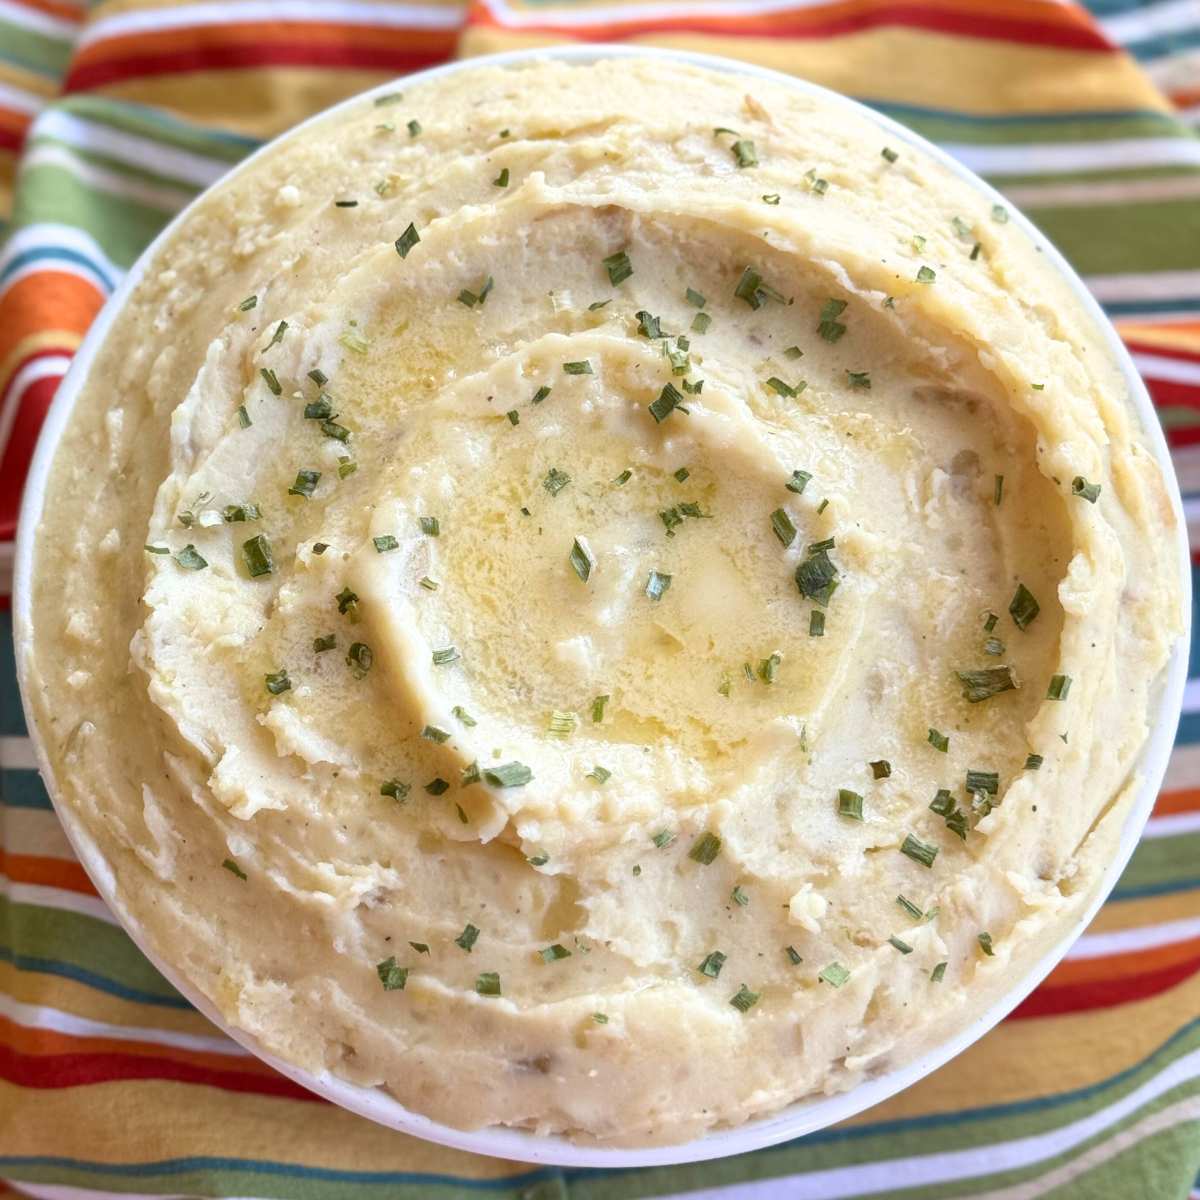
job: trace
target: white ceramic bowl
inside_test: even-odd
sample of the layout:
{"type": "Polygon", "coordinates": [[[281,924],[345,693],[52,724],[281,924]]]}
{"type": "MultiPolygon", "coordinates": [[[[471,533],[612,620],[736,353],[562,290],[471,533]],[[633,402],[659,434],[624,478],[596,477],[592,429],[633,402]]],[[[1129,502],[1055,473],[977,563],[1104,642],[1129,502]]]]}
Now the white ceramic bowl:
{"type": "MultiPolygon", "coordinates": [[[[250,1035],[227,1024],[203,994],[147,947],[141,929],[126,921],[126,932],[177,990],[227,1034],[283,1074],[330,1101],[390,1128],[446,1146],[502,1158],[572,1167],[636,1167],[685,1163],[743,1153],[792,1139],[856,1115],[929,1074],[984,1035],[1030,994],[1066,953],[1113,888],[1131,855],[1152,809],[1171,752],[1187,674],[1188,638],[1185,632],[1169,659],[1147,742],[1137,765],[1143,781],[1124,825],[1118,849],[1078,921],[993,1004],[948,1040],[909,1062],[836,1095],[806,1099],[770,1115],[678,1145],[633,1149],[580,1146],[566,1140],[497,1127],[464,1132],[409,1111],[382,1090],[351,1084],[328,1073],[313,1074],[282,1061],[264,1050],[250,1035]]],[[[578,63],[618,57],[656,57],[774,81],[805,93],[823,95],[850,106],[887,132],[889,142],[918,146],[994,203],[1005,202],[1013,221],[1042,247],[1046,261],[1058,270],[1102,332],[1125,377],[1149,447],[1164,470],[1178,527],[1178,556],[1186,618],[1190,628],[1191,574],[1184,516],[1168,448],[1148,394],[1128,354],[1100,308],[1069,265],[1036,228],[992,188],[951,157],[904,126],[822,87],[770,70],[715,56],[640,47],[572,46],[514,52],[456,62],[405,77],[406,85],[480,65],[507,66],[548,58],[578,63]]],[[[41,518],[47,482],[55,453],[89,369],[118,313],[162,245],[189,216],[198,201],[192,201],[145,250],[89,330],[49,410],[30,469],[18,527],[13,599],[19,674],[23,675],[22,630],[29,628],[35,532],[41,518]]],[[[22,688],[26,718],[44,780],[71,843],[101,896],[110,903],[116,887],[111,870],[73,814],[56,800],[54,782],[22,688]]],[[[396,87],[389,82],[309,119],[282,137],[290,137],[334,112],[396,87]]],[[[258,150],[229,174],[245,170],[265,151],[258,150]]]]}

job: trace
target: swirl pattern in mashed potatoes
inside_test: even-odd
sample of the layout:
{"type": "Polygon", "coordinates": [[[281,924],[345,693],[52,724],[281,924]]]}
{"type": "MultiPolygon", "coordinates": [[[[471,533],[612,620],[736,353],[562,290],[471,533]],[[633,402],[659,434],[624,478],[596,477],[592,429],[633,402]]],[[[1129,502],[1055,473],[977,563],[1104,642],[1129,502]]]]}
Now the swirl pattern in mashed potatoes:
{"type": "Polygon", "coordinates": [[[66,809],[112,872],[121,909],[232,1021],[288,1060],[386,1088],[411,1108],[457,1126],[505,1123],[616,1143],[676,1140],[860,1080],[956,1030],[1069,926],[1093,886],[1124,812],[1156,679],[1180,626],[1172,510],[1099,330],[1001,207],[843,104],[699,68],[625,60],[468,70],[353,106],[292,136],[213,191],[165,242],[106,338],[58,456],[39,549],[34,629],[26,631],[22,666],[66,809]]]}

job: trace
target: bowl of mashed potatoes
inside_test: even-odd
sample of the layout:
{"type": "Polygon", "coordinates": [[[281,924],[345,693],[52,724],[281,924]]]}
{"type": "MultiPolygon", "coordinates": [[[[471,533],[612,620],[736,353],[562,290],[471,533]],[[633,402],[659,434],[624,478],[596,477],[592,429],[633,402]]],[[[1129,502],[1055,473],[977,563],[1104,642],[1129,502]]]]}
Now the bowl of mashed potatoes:
{"type": "Polygon", "coordinates": [[[1164,440],[1131,362],[1082,284],[1036,230],[986,185],[906,129],[818,86],[706,56],[595,47],[514,54],[436,69],[343,103],[262,149],[192,204],[148,249],[88,336],[46,422],[22,518],[15,611],[21,688],[43,775],[81,860],[122,925],[186,997],[269,1063],[338,1103],[405,1132],[497,1156],[568,1164],[637,1165],[716,1157],[795,1137],[876,1104],[981,1036],[1037,984],[1087,923],[1129,857],[1165,768],[1183,687],[1189,579],[1181,507],[1164,440]]]}

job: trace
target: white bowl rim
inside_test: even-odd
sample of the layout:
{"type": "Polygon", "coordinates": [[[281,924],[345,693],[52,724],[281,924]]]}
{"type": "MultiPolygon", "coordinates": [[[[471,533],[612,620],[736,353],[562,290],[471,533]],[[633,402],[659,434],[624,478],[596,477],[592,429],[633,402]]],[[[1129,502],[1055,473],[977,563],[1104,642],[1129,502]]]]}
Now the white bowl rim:
{"type": "Polygon", "coordinates": [[[519,66],[546,60],[585,63],[618,58],[663,59],[766,80],[849,107],[901,143],[920,149],[1010,214],[1010,219],[1038,245],[1098,328],[1125,381],[1146,442],[1163,471],[1176,524],[1185,626],[1162,673],[1161,693],[1148,738],[1134,767],[1143,774],[1136,798],[1124,822],[1118,849],[1077,921],[1008,991],[954,1036],[897,1067],[838,1094],[801,1100],[776,1112],[678,1144],[632,1148],[594,1146],[501,1126],[462,1131],[412,1112],[381,1089],[352,1084],[325,1071],[317,1075],[279,1059],[245,1031],[230,1025],[191,982],[147,946],[144,931],[122,916],[120,925],[155,967],[180,994],[228,1036],[294,1082],[342,1107],[387,1127],[450,1148],[515,1161],[572,1168],[633,1168],[677,1165],[745,1153],[794,1139],[854,1116],[892,1096],[939,1068],[989,1031],[1023,1001],[1057,965],[1106,900],[1133,853],[1154,804],[1173,747],[1187,675],[1191,618],[1191,567],[1186,521],[1168,444],[1144,384],[1128,352],[1103,310],[1058,250],[1008,199],[933,143],[889,117],[832,89],[755,64],[703,53],[646,46],[593,44],[538,47],[458,60],[383,83],[318,112],[263,145],[190,201],[140,254],[88,330],[47,412],[29,468],[18,522],[14,561],[13,612],[19,682],[26,726],[48,794],[72,846],[103,900],[116,915],[115,878],[92,839],[56,795],[53,777],[32,713],[25,682],[22,630],[31,630],[32,577],[36,528],[41,519],[52,460],[91,365],[122,307],[159,251],[209,192],[302,130],[382,94],[474,67],[519,66]]]}

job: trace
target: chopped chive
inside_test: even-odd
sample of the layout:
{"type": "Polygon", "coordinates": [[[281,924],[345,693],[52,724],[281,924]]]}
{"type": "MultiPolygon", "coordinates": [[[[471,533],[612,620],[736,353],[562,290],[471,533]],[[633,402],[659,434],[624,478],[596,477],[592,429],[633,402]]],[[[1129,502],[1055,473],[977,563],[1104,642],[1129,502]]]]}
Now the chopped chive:
{"type": "Polygon", "coordinates": [[[329,547],[327,543],[319,542],[315,542],[312,548],[315,555],[322,555],[329,547]]]}
{"type": "Polygon", "coordinates": [[[1087,501],[1094,504],[1098,498],[1101,490],[1101,484],[1090,483],[1082,476],[1077,476],[1073,479],[1071,487],[1072,494],[1081,497],[1087,501]]]}
{"type": "Polygon", "coordinates": [[[819,515],[829,506],[829,500],[827,496],[821,501],[816,510],[817,514],[819,515]]]}
{"type": "Polygon", "coordinates": [[[807,484],[812,477],[811,473],[801,470],[793,470],[791,478],[785,484],[788,490],[798,494],[802,494],[807,484]]]}
{"type": "Polygon", "coordinates": [[[238,310],[244,312],[249,311],[255,308],[258,300],[257,295],[250,295],[237,305],[238,310]]]}
{"type": "Polygon", "coordinates": [[[478,975],[475,984],[475,990],[479,995],[487,997],[498,997],[502,995],[501,986],[501,980],[499,974],[495,972],[483,972],[478,975]]]}
{"type": "Polygon", "coordinates": [[[664,849],[673,843],[676,839],[676,835],[668,830],[664,829],[656,833],[652,839],[654,846],[659,849],[664,849]]]}
{"type": "Polygon", "coordinates": [[[598,764],[593,766],[592,770],[586,773],[586,777],[594,780],[601,785],[611,778],[612,772],[598,764]]]}
{"type": "Polygon", "coordinates": [[[522,786],[532,780],[533,774],[530,768],[522,763],[514,761],[497,767],[485,769],[483,773],[485,781],[497,787],[505,787],[522,786]]]}
{"type": "Polygon", "coordinates": [[[670,574],[661,573],[654,569],[650,570],[645,588],[645,595],[653,601],[659,601],[670,586],[672,578],[670,574]]]}
{"type": "Polygon", "coordinates": [[[923,842],[911,834],[907,834],[899,850],[904,854],[927,868],[932,868],[932,865],[938,854],[938,847],[923,842]]]}
{"type": "Polygon", "coordinates": [[[359,203],[357,199],[346,199],[342,200],[335,200],[334,206],[338,208],[350,208],[357,207],[359,203]]]}
{"type": "Polygon", "coordinates": [[[553,710],[549,718],[547,726],[547,733],[551,736],[559,738],[568,738],[575,730],[578,723],[578,716],[574,711],[553,710]]]}
{"type": "Polygon", "coordinates": [[[760,197],[763,202],[769,205],[776,206],[780,204],[781,199],[781,195],[777,193],[770,194],[764,194],[760,197]]]}
{"type": "Polygon", "coordinates": [[[923,265],[919,268],[916,277],[916,282],[931,283],[936,280],[936,272],[927,266],[923,265]]]}
{"type": "Polygon", "coordinates": [[[682,396],[672,383],[668,382],[662,390],[658,398],[648,406],[650,412],[656,423],[660,423],[682,402],[682,396]]]}
{"type": "Polygon", "coordinates": [[[508,188],[510,177],[510,172],[508,167],[504,167],[493,181],[493,185],[502,188],[508,188]]]}
{"type": "Polygon", "coordinates": [[[146,552],[157,555],[169,555],[171,552],[169,546],[157,546],[148,544],[143,546],[146,552]]]}
{"type": "Polygon", "coordinates": [[[393,551],[399,548],[399,543],[396,537],[392,533],[373,537],[372,541],[376,552],[381,554],[393,551]]]}
{"type": "Polygon", "coordinates": [[[274,371],[266,368],[260,368],[260,375],[273,395],[280,396],[282,392],[282,388],[274,371]]]}
{"type": "Polygon", "coordinates": [[[222,511],[222,519],[227,523],[238,523],[259,520],[262,514],[257,505],[251,502],[245,502],[241,504],[231,504],[224,507],[222,511]]]}
{"type": "Polygon", "coordinates": [[[690,328],[698,334],[703,334],[707,333],[712,323],[712,319],[709,314],[702,312],[696,314],[693,318],[690,328]]]}
{"type": "Polygon", "coordinates": [[[288,322],[285,320],[280,320],[271,339],[265,349],[269,350],[281,341],[288,327],[288,322]]]}
{"type": "Polygon", "coordinates": [[[991,795],[998,795],[999,781],[999,773],[968,769],[966,773],[965,786],[966,791],[970,793],[979,792],[985,792],[991,795]]]}
{"type": "Polygon", "coordinates": [[[595,1023],[603,1025],[609,1023],[609,1018],[607,1014],[600,1012],[592,1012],[592,1018],[595,1023]]]}
{"type": "Polygon", "coordinates": [[[907,955],[913,952],[913,947],[894,935],[888,938],[889,943],[903,955],[907,955]]]}
{"type": "Polygon", "coordinates": [[[790,546],[796,538],[797,530],[788,513],[783,508],[778,508],[770,514],[771,526],[776,536],[784,547],[790,546]]]}
{"type": "Polygon", "coordinates": [[[766,386],[785,398],[792,398],[801,393],[807,386],[806,381],[801,380],[796,386],[789,385],[773,375],[766,380],[766,386]]]}
{"type": "Polygon", "coordinates": [[[639,335],[651,340],[659,339],[665,336],[661,328],[661,319],[645,310],[638,310],[635,315],[638,322],[639,335]]]}
{"type": "Polygon", "coordinates": [[[508,410],[506,414],[505,414],[512,426],[518,426],[520,419],[519,414],[517,410],[508,410]]]}
{"type": "Polygon", "coordinates": [[[985,653],[992,656],[1000,656],[1004,654],[1005,650],[1005,645],[999,638],[992,637],[985,640],[983,648],[985,653]]]}
{"type": "Polygon", "coordinates": [[[411,785],[395,778],[384,780],[380,788],[380,794],[393,799],[402,804],[411,790],[411,785]]]}
{"type": "Polygon", "coordinates": [[[311,498],[320,479],[321,472],[309,469],[303,469],[297,472],[295,483],[288,489],[288,495],[296,495],[306,498],[311,498]]]}
{"type": "Polygon", "coordinates": [[[1023,769],[1028,770],[1036,770],[1040,769],[1044,762],[1044,757],[1038,754],[1030,753],[1027,757],[1023,769]]]}
{"type": "Polygon", "coordinates": [[[377,964],[376,970],[384,991],[399,990],[404,990],[410,969],[398,966],[395,956],[391,957],[377,964]]]}
{"type": "Polygon", "coordinates": [[[633,274],[633,269],[626,251],[622,250],[607,257],[602,260],[612,286],[617,286],[633,274]]]}
{"type": "Polygon", "coordinates": [[[326,419],[321,422],[320,428],[322,432],[326,436],[344,443],[348,441],[350,436],[350,430],[337,422],[330,419],[326,419]]]}
{"type": "Polygon", "coordinates": [[[177,563],[181,568],[194,571],[205,569],[209,564],[197,550],[193,544],[189,543],[174,556],[177,563]]]}
{"type": "Polygon", "coordinates": [[[410,138],[416,138],[422,131],[422,127],[419,121],[415,118],[407,121],[407,128],[410,138]]]}
{"type": "Polygon", "coordinates": [[[571,952],[561,945],[556,943],[539,951],[539,955],[542,959],[547,964],[564,959],[571,956],[571,952]]]}
{"type": "Polygon", "coordinates": [[[569,555],[570,564],[581,581],[587,583],[596,564],[596,560],[586,540],[575,537],[569,555]]]}
{"type": "Polygon", "coordinates": [[[279,695],[291,689],[292,685],[286,669],[277,672],[265,674],[265,685],[267,692],[273,695],[279,695]]]}
{"type": "Polygon", "coordinates": [[[418,582],[421,587],[429,591],[437,591],[440,586],[438,582],[427,576],[423,576],[418,582]]]}
{"type": "Polygon", "coordinates": [[[930,981],[934,983],[939,983],[943,981],[948,963],[944,961],[935,965],[930,974],[930,981]]]}
{"type": "Polygon", "coordinates": [[[477,721],[461,706],[456,705],[451,709],[452,713],[464,726],[473,727],[477,725],[477,721]]]}
{"type": "Polygon", "coordinates": [[[237,862],[230,858],[226,858],[221,865],[225,869],[242,881],[246,881],[248,878],[247,874],[243,871],[237,862]]]}
{"type": "Polygon", "coordinates": [[[827,551],[835,548],[836,543],[835,538],[831,537],[808,545],[807,550],[808,554],[813,554],[823,551],[827,551]]]}
{"type": "Polygon", "coordinates": [[[1023,583],[1019,583],[1009,607],[1010,615],[1019,629],[1025,630],[1028,626],[1037,616],[1040,610],[1039,604],[1023,583]]]}
{"type": "Polygon", "coordinates": [[[423,516],[418,519],[419,528],[424,535],[432,537],[436,537],[440,535],[440,523],[437,517],[423,516]]]}
{"type": "Polygon", "coordinates": [[[948,789],[939,788],[929,806],[930,810],[943,817],[948,816],[955,810],[956,806],[952,793],[948,789]]]}
{"type": "Polygon", "coordinates": [[[979,257],[982,251],[982,242],[974,242],[970,255],[969,254],[970,261],[976,261],[979,257]]]}
{"type": "Polygon", "coordinates": [[[688,854],[689,858],[703,865],[710,865],[720,853],[722,846],[722,838],[706,830],[696,838],[688,854]]]}
{"type": "Polygon", "coordinates": [[[819,609],[813,609],[810,614],[809,637],[824,637],[825,629],[826,622],[825,613],[819,609]]]}
{"type": "Polygon", "coordinates": [[[988,612],[983,627],[985,632],[991,633],[994,630],[999,618],[995,613],[988,612]]]}
{"type": "Polygon", "coordinates": [[[984,931],[979,933],[977,936],[978,943],[984,954],[988,956],[994,956],[993,940],[989,932],[984,931]]]}
{"type": "Polygon", "coordinates": [[[448,791],[450,786],[447,781],[439,777],[436,777],[424,786],[424,790],[429,794],[435,796],[441,795],[448,791]]]}
{"type": "Polygon", "coordinates": [[[1059,701],[1066,699],[1072,683],[1071,677],[1063,674],[1057,674],[1052,677],[1048,688],[1047,699],[1059,701]]]}
{"type": "Polygon", "coordinates": [[[676,480],[681,483],[685,481],[690,476],[690,472],[687,467],[682,467],[673,472],[673,475],[676,480]]]}
{"type": "Polygon", "coordinates": [[[760,661],[758,671],[759,677],[765,684],[772,684],[776,681],[781,663],[781,655],[777,652],[760,661]]]}
{"type": "Polygon", "coordinates": [[[685,297],[688,302],[696,308],[703,309],[706,304],[706,297],[702,294],[690,287],[686,287],[685,297]]]}
{"type": "Polygon", "coordinates": [[[1009,690],[1013,690],[1018,686],[1011,665],[973,670],[956,671],[955,674],[963,686],[962,695],[968,702],[977,703],[1009,690]]]}
{"type": "Polygon", "coordinates": [[[406,258],[412,249],[420,240],[418,233],[414,224],[410,222],[402,234],[395,242],[395,249],[402,259],[406,258]]]}
{"type": "Polygon", "coordinates": [[[846,373],[848,383],[851,388],[858,390],[870,390],[871,386],[870,376],[869,372],[859,372],[847,370],[846,373]]]}
{"type": "Polygon", "coordinates": [[[253,423],[244,405],[240,405],[236,410],[236,414],[241,428],[249,428],[253,423]]]}
{"type": "Polygon", "coordinates": [[[747,139],[740,139],[732,144],[730,148],[739,168],[744,168],[758,165],[758,159],[754,143],[747,139]]]}
{"type": "Polygon", "coordinates": [[[339,456],[338,461],[338,473],[339,479],[344,479],[357,471],[358,464],[348,456],[339,456]]]}
{"type": "Polygon", "coordinates": [[[579,360],[577,361],[564,362],[562,366],[564,373],[572,375],[590,375],[594,374],[591,364],[589,360],[579,360]]]}
{"type": "Polygon", "coordinates": [[[440,744],[448,741],[450,737],[450,733],[444,730],[439,727],[427,724],[422,730],[420,736],[426,739],[440,744]]]}
{"type": "Polygon", "coordinates": [[[270,544],[265,535],[259,534],[243,543],[242,550],[243,558],[250,576],[256,577],[273,573],[275,566],[270,544]]]}
{"type": "Polygon", "coordinates": [[[591,719],[593,723],[602,723],[606,705],[611,697],[607,694],[596,696],[593,700],[591,707],[591,719]]]}
{"type": "Polygon", "coordinates": [[[337,648],[336,634],[331,634],[319,636],[313,639],[313,647],[314,653],[320,653],[337,648]]]}
{"type": "Polygon", "coordinates": [[[570,481],[571,476],[555,467],[551,467],[543,482],[543,488],[552,496],[557,496],[570,481]]]}
{"type": "Polygon", "coordinates": [[[863,821],[863,797],[859,794],[844,788],[838,791],[838,815],[858,821],[863,821]]]}
{"type": "Polygon", "coordinates": [[[885,146],[881,151],[881,155],[889,164],[893,164],[899,159],[899,153],[888,147],[885,146]]]}
{"type": "Polygon", "coordinates": [[[479,929],[471,923],[467,923],[463,931],[454,941],[464,952],[470,953],[478,938],[480,933],[479,929]]]}
{"type": "Polygon", "coordinates": [[[697,968],[700,973],[710,978],[718,978],[727,958],[725,954],[719,951],[711,951],[704,959],[697,968]]]}
{"type": "Polygon", "coordinates": [[[998,223],[1007,223],[1009,216],[1008,212],[1005,206],[998,204],[993,204],[991,212],[992,219],[998,223]]]}
{"type": "Polygon", "coordinates": [[[457,648],[453,646],[432,650],[432,661],[434,665],[445,665],[460,660],[461,656],[457,648]]]}
{"type": "Polygon", "coordinates": [[[743,983],[739,989],[729,1001],[730,1005],[734,1007],[744,1014],[755,1006],[761,995],[752,991],[743,983]]]}
{"type": "Polygon", "coordinates": [[[921,920],[925,915],[920,908],[901,894],[896,897],[897,904],[914,920],[921,920]]]}
{"type": "Polygon", "coordinates": [[[804,960],[793,945],[789,945],[785,947],[785,953],[787,954],[789,961],[792,965],[800,965],[804,960]]]}
{"type": "Polygon", "coordinates": [[[763,300],[763,295],[760,289],[762,277],[748,265],[744,270],[734,291],[735,297],[744,300],[751,308],[756,310],[761,307],[763,300]]]}
{"type": "Polygon", "coordinates": [[[948,752],[949,738],[930,726],[928,730],[927,740],[935,749],[943,753],[948,752]]]}
{"type": "Polygon", "coordinates": [[[872,768],[873,778],[877,780],[889,777],[892,773],[892,768],[889,760],[878,760],[872,761],[867,764],[872,768]]]}
{"type": "Polygon", "coordinates": [[[800,593],[824,608],[827,605],[838,585],[838,571],[825,549],[811,553],[796,569],[794,577],[800,593]]]}
{"type": "Polygon", "coordinates": [[[463,768],[460,774],[460,787],[467,787],[480,782],[482,777],[477,761],[473,761],[467,767],[463,768]]]}
{"type": "Polygon", "coordinates": [[[610,304],[612,297],[600,301],[596,301],[589,304],[588,307],[589,312],[600,310],[610,304]]]}
{"type": "Polygon", "coordinates": [[[414,941],[409,941],[409,945],[418,953],[428,955],[430,954],[430,948],[428,944],[414,941]]]}
{"type": "Polygon", "coordinates": [[[835,343],[843,336],[847,328],[844,324],[840,323],[837,319],[847,308],[847,302],[834,298],[828,298],[821,310],[817,330],[820,336],[828,342],[835,343]]]}
{"type": "Polygon", "coordinates": [[[360,642],[355,642],[350,646],[346,659],[347,664],[358,678],[362,678],[371,668],[373,664],[373,652],[367,644],[360,642]]]}
{"type": "Polygon", "coordinates": [[[543,402],[550,394],[552,390],[548,385],[541,385],[531,398],[531,404],[537,405],[543,402]]]}
{"type": "Polygon", "coordinates": [[[849,980],[851,972],[841,964],[835,961],[829,964],[819,972],[818,979],[827,983],[836,988],[840,988],[849,980]]]}
{"type": "Polygon", "coordinates": [[[995,506],[1000,506],[1003,496],[1004,474],[996,474],[994,478],[994,490],[993,497],[995,506]]]}
{"type": "Polygon", "coordinates": [[[357,617],[357,611],[358,595],[346,586],[342,591],[336,595],[335,600],[337,604],[339,613],[343,615],[350,615],[353,620],[357,617]]]}

